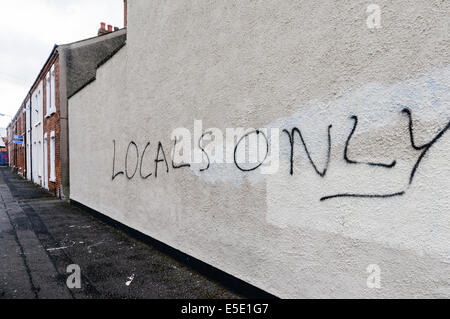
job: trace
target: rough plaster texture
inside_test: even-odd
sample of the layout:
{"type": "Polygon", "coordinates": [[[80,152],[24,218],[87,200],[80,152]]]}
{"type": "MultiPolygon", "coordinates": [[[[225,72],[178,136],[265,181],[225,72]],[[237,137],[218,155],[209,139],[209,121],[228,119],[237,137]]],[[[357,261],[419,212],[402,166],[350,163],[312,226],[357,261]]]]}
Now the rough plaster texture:
{"type": "MultiPolygon", "coordinates": [[[[128,44],[97,71],[97,80],[69,100],[71,198],[280,297],[450,297],[450,214],[449,178],[450,132],[444,131],[450,119],[450,64],[448,27],[450,3],[442,1],[378,1],[382,11],[382,29],[372,30],[366,27],[366,1],[155,1],[129,0],[128,44]],[[201,174],[195,167],[167,172],[161,165],[158,177],[128,179],[122,175],[112,181],[114,146],[116,140],[116,171],[123,170],[128,145],[133,140],[142,152],[147,142],[152,142],[142,168],[146,173],[154,169],[157,144],[160,140],[169,156],[173,143],[170,139],[173,129],[183,127],[193,130],[194,120],[203,120],[203,128],[259,128],[300,129],[317,168],[322,171],[327,161],[327,127],[332,123],[330,163],[324,178],[316,174],[297,135],[294,157],[294,173],[290,175],[290,147],[287,135],[280,133],[280,166],[276,174],[264,175],[259,171],[243,173],[232,164],[216,164],[201,174]],[[347,163],[343,156],[347,140],[354,124],[350,116],[358,116],[359,124],[349,145],[348,156],[358,162],[397,163],[393,168],[347,163]],[[416,147],[428,143],[444,132],[419,162],[422,152],[412,148],[405,107],[411,110],[416,147]],[[368,289],[366,268],[373,263],[381,268],[381,289],[368,289]],[[387,198],[337,198],[324,201],[319,199],[335,194],[397,194],[403,195],[387,198]],[[416,163],[420,164],[410,184],[410,177],[416,163]]],[[[137,156],[130,152],[131,172],[137,156]]]]}
{"type": "Polygon", "coordinates": [[[126,40],[126,29],[124,29],[98,37],[88,39],[64,45],[58,46],[59,62],[60,67],[59,80],[60,126],[60,159],[61,163],[60,182],[60,193],[62,198],[67,199],[70,197],[70,174],[69,170],[70,164],[69,154],[68,127],[68,99],[79,90],[91,81],[95,79],[97,66],[105,59],[125,44],[126,40]]]}

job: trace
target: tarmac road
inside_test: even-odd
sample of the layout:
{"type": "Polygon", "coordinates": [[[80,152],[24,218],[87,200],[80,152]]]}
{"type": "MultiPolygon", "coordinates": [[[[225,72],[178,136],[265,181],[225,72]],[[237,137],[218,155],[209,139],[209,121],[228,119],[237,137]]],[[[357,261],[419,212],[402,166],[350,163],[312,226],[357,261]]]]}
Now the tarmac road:
{"type": "Polygon", "coordinates": [[[90,299],[94,298],[135,299],[223,299],[241,298],[219,284],[212,281],[152,247],[131,237],[119,230],[94,217],[87,212],[57,199],[40,188],[24,180],[5,167],[0,167],[0,299],[90,299]],[[66,272],[69,265],[78,265],[80,269],[81,289],[69,289],[66,283],[71,273],[66,272]]]}

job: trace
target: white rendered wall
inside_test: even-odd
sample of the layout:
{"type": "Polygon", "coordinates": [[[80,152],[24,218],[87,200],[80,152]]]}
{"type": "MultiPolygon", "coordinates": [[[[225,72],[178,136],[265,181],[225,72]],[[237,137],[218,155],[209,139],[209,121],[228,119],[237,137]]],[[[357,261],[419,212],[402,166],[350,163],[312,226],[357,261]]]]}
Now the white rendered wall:
{"type": "MultiPolygon", "coordinates": [[[[367,1],[338,2],[332,1],[156,1],[129,0],[128,45],[98,70],[97,80],[69,100],[71,198],[167,244],[280,297],[450,297],[450,132],[446,131],[450,118],[450,41],[444,27],[448,21],[449,3],[440,1],[378,1],[382,14],[382,29],[369,29],[366,24],[367,1]],[[141,178],[138,174],[130,180],[123,174],[112,180],[114,153],[115,173],[124,169],[128,145],[135,142],[141,155],[147,143],[151,143],[143,170],[152,173],[158,142],[162,143],[168,156],[172,150],[171,133],[182,126],[193,132],[195,120],[203,120],[203,128],[278,128],[280,132],[280,167],[274,174],[264,175],[261,171],[241,172],[234,164],[218,164],[201,173],[198,166],[174,170],[170,164],[168,175],[162,163],[157,177],[141,178]],[[290,131],[297,127],[302,133],[313,163],[321,173],[327,165],[327,155],[330,147],[329,167],[323,177],[316,173],[297,134],[292,176],[290,172],[290,143],[283,129],[290,131]],[[371,264],[381,269],[381,288],[375,289],[367,284],[371,264]],[[416,147],[432,142],[429,148],[414,149],[410,139],[409,117],[406,108],[414,121],[412,129],[416,147]],[[359,122],[353,137],[349,139],[355,123],[355,115],[359,122]],[[331,143],[329,147],[327,130],[330,125],[331,143]],[[343,157],[348,144],[347,160],[343,157]]],[[[136,156],[132,151],[129,160],[134,165],[136,156]]]]}

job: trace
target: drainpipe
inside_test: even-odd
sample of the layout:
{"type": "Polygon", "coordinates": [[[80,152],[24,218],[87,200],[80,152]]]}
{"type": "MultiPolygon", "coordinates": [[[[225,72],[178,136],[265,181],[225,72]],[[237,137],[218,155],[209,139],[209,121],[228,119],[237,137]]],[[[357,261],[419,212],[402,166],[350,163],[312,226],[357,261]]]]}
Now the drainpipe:
{"type": "Polygon", "coordinates": [[[26,147],[27,141],[27,136],[26,117],[27,119],[26,112],[26,105],[24,105],[24,110],[22,114],[23,116],[23,121],[24,135],[23,139],[24,143],[23,146],[24,152],[23,150],[24,158],[23,169],[24,179],[26,179],[27,173],[27,145],[26,147]]]}
{"type": "Polygon", "coordinates": [[[17,135],[17,122],[15,118],[13,120],[14,126],[13,139],[13,165],[12,170],[13,174],[15,172],[16,164],[16,143],[14,141],[14,136],[17,135]]]}
{"type": "Polygon", "coordinates": [[[26,179],[27,173],[27,146],[26,146],[28,141],[27,139],[27,135],[26,116],[26,104],[23,106],[25,106],[24,111],[25,109],[25,115],[22,110],[23,120],[23,127],[25,132],[24,135],[23,140],[24,156],[23,175],[24,179],[26,179]]]}
{"type": "Polygon", "coordinates": [[[127,28],[127,23],[128,19],[127,15],[128,7],[127,0],[124,0],[124,27],[127,28]]]}
{"type": "Polygon", "coordinates": [[[31,177],[31,181],[34,182],[33,173],[33,155],[32,151],[33,147],[32,128],[33,124],[32,126],[32,95],[33,94],[29,93],[30,107],[30,114],[29,118],[30,122],[29,121],[30,133],[30,167],[31,177]]]}

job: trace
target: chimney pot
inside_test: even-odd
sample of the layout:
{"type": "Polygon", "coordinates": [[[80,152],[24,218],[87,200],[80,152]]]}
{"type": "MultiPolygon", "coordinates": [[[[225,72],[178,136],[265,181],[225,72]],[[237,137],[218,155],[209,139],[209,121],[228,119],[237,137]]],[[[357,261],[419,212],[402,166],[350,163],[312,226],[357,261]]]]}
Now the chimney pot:
{"type": "Polygon", "coordinates": [[[113,28],[112,30],[112,25],[108,25],[108,32],[112,32],[113,28]]]}
{"type": "Polygon", "coordinates": [[[100,29],[98,31],[98,36],[100,36],[106,33],[107,33],[106,28],[106,23],[102,22],[100,24],[100,29]]]}

